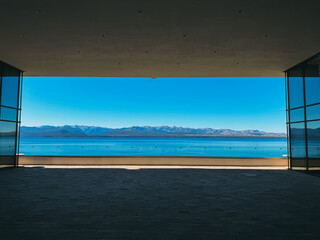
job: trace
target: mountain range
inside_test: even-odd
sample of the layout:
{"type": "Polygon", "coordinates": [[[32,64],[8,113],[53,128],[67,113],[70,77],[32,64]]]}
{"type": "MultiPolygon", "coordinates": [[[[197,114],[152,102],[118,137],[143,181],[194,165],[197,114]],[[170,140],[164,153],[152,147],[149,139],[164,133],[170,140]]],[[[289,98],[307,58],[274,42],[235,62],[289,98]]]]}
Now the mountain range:
{"type": "Polygon", "coordinates": [[[136,126],[124,128],[110,128],[90,126],[67,125],[63,126],[50,126],[30,127],[22,126],[20,135],[23,137],[279,137],[286,137],[286,133],[274,133],[255,130],[239,130],[223,129],[201,128],[191,128],[163,126],[136,126]]]}

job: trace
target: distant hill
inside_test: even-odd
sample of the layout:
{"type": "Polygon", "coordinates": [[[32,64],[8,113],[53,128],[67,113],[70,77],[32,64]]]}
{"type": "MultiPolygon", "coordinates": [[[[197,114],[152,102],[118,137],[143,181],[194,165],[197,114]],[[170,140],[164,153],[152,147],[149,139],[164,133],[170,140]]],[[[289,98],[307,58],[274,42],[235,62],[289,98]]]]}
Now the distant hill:
{"type": "Polygon", "coordinates": [[[162,126],[158,126],[154,127],[150,126],[136,126],[125,128],[116,128],[118,129],[89,126],[74,126],[67,125],[63,126],[52,126],[30,127],[21,126],[21,137],[279,137],[277,138],[286,137],[286,133],[274,133],[255,130],[244,130],[240,131],[228,129],[197,128],[190,128],[162,126]]]}

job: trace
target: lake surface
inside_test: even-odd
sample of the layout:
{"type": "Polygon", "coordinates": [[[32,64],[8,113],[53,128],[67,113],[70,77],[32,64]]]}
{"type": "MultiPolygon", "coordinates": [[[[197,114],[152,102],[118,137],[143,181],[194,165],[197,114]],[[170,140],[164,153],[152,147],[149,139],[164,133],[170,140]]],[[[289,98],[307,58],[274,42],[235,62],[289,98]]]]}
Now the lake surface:
{"type": "Polygon", "coordinates": [[[122,137],[117,138],[113,137],[83,138],[39,138],[32,137],[28,138],[21,138],[20,143],[20,153],[26,155],[63,155],[68,156],[72,155],[81,156],[113,156],[117,155],[122,156],[214,156],[237,157],[281,157],[287,154],[287,140],[284,138],[166,138],[122,137]]]}

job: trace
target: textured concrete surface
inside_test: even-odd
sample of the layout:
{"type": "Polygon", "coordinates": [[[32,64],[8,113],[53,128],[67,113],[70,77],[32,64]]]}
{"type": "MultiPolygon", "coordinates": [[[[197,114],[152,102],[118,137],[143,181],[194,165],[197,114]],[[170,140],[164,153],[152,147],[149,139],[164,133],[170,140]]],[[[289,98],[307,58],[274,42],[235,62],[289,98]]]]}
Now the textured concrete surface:
{"type": "Polygon", "coordinates": [[[320,239],[320,178],[295,172],[279,170],[217,170],[195,169],[142,169],[138,170],[116,169],[66,169],[21,168],[17,169],[0,169],[0,239],[140,239],[296,239],[320,239]]]}
{"type": "Polygon", "coordinates": [[[51,1],[47,0],[1,0],[1,12],[0,16],[1,30],[0,59],[24,71],[25,76],[92,76],[115,77],[265,77],[284,76],[283,71],[320,51],[320,42],[319,25],[320,19],[320,0],[303,1],[299,0],[155,0],[126,0],[116,1],[97,0],[93,1],[83,0],[72,1],[60,0],[51,1]]]}

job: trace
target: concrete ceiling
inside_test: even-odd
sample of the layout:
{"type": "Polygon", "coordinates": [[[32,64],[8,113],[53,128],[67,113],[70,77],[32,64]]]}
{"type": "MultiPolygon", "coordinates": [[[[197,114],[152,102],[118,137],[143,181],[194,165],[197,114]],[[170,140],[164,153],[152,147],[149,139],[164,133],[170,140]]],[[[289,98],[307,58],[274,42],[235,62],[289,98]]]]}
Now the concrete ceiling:
{"type": "Polygon", "coordinates": [[[0,18],[1,35],[0,42],[0,60],[10,64],[25,71],[25,76],[94,76],[117,77],[222,77],[283,76],[282,71],[318,52],[320,48],[320,0],[164,0],[143,0],[139,1],[129,0],[30,0],[26,1],[16,0],[0,0],[1,11],[0,18]]]}

